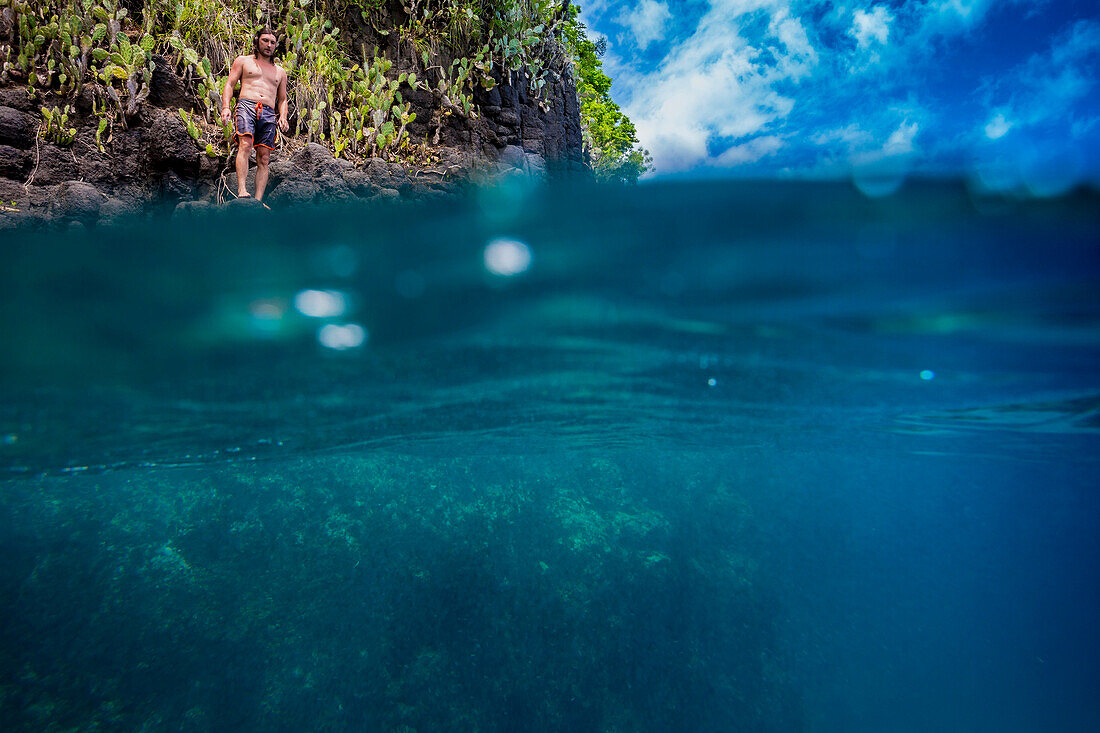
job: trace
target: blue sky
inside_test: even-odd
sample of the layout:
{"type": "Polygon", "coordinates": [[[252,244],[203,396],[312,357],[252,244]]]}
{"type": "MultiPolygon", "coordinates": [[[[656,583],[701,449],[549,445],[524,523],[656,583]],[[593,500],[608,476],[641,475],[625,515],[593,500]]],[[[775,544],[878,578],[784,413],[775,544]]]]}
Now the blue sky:
{"type": "Polygon", "coordinates": [[[838,3],[796,0],[586,0],[581,13],[592,37],[606,36],[608,45],[603,65],[614,80],[612,95],[637,126],[640,139],[654,159],[657,175],[705,175],[887,178],[899,174],[963,174],[993,189],[1028,187],[1038,193],[1056,193],[1082,180],[1100,184],[1100,13],[1095,2],[1068,0],[940,0],[838,3]]]}

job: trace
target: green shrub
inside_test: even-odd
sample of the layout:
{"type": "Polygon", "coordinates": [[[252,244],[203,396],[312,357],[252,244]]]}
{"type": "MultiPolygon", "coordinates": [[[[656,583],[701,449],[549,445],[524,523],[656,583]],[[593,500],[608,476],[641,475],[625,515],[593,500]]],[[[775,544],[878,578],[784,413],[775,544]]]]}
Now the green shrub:
{"type": "Polygon", "coordinates": [[[579,7],[571,4],[563,32],[563,39],[572,57],[576,75],[578,95],[580,102],[583,134],[597,177],[604,180],[634,183],[642,174],[651,169],[651,160],[647,151],[640,147],[635,127],[610,96],[611,79],[604,73],[600,59],[604,49],[602,43],[598,45],[587,38],[585,26],[578,21],[579,7]]]}

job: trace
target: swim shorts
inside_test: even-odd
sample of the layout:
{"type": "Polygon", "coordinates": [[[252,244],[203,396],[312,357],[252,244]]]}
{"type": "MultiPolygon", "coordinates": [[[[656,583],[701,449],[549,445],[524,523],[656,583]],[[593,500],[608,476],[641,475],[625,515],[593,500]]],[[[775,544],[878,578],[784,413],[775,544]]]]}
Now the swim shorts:
{"type": "Polygon", "coordinates": [[[258,102],[240,98],[236,110],[236,133],[237,137],[247,136],[252,137],[254,146],[263,147],[274,149],[278,127],[275,110],[258,102]]]}

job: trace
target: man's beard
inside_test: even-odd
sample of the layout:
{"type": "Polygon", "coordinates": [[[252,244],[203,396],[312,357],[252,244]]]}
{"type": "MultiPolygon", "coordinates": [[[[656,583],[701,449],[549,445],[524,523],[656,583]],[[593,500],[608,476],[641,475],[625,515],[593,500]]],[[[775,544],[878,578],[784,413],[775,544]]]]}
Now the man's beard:
{"type": "Polygon", "coordinates": [[[274,50],[269,52],[262,49],[258,49],[258,55],[270,60],[274,57],[274,50]]]}

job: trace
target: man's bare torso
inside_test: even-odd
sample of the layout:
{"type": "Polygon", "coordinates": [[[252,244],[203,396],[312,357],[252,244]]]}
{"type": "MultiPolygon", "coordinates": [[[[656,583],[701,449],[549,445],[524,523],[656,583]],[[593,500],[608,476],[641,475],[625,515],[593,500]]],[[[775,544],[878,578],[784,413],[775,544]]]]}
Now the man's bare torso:
{"type": "Polygon", "coordinates": [[[273,108],[276,106],[277,94],[281,70],[274,63],[251,56],[242,56],[242,64],[241,85],[239,98],[260,102],[266,106],[273,108]]]}

